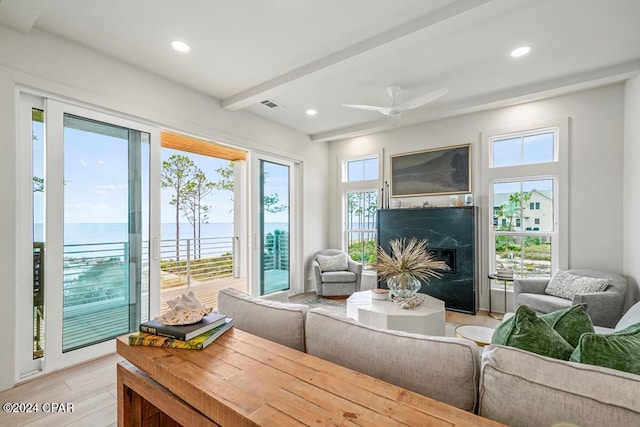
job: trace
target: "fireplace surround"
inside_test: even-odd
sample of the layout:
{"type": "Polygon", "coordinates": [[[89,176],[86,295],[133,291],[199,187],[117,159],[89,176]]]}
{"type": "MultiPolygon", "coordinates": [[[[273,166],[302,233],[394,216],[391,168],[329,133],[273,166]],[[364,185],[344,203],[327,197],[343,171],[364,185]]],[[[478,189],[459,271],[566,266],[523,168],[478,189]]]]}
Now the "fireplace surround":
{"type": "MultiPolygon", "coordinates": [[[[451,270],[441,272],[443,277],[430,279],[428,284],[423,281],[420,292],[430,295],[445,302],[446,309],[472,314],[477,312],[476,286],[478,277],[476,225],[477,219],[477,206],[460,207],[427,208],[379,209],[377,213],[378,245],[388,252],[390,240],[401,238],[427,239],[429,249],[433,251],[438,259],[445,261],[451,270]]],[[[379,287],[386,288],[386,282],[379,282],[379,287]]]]}

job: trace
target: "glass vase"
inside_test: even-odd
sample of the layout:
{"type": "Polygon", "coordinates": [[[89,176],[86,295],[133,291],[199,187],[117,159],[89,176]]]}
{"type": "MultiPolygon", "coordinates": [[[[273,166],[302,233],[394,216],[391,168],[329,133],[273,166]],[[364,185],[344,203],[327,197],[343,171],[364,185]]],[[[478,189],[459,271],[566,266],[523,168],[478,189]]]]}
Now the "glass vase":
{"type": "Polygon", "coordinates": [[[391,293],[395,296],[399,298],[407,299],[413,296],[420,290],[421,286],[421,282],[413,276],[409,275],[399,275],[388,279],[387,284],[391,293]]]}

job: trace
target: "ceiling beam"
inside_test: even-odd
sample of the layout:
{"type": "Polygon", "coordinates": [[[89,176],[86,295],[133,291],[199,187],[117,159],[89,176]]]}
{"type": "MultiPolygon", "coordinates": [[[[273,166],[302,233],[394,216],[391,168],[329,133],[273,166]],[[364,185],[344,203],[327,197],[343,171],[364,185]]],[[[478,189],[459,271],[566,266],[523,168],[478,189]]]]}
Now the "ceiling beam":
{"type": "Polygon", "coordinates": [[[222,107],[227,110],[234,111],[247,107],[274,96],[284,90],[285,86],[332,66],[375,49],[411,34],[452,18],[491,1],[492,0],[460,0],[447,6],[430,13],[421,16],[405,24],[391,29],[322,58],[272,79],[247,90],[231,96],[221,101],[222,107]]]}
{"type": "Polygon", "coordinates": [[[32,0],[28,1],[22,0],[0,0],[0,24],[17,31],[25,33],[31,30],[48,0],[32,0]]]}

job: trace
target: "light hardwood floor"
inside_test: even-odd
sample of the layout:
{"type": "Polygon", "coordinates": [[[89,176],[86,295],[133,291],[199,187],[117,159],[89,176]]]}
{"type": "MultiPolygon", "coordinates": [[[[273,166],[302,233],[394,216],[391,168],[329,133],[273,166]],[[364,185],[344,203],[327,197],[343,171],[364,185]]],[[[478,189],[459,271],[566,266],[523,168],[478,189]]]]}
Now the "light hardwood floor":
{"type": "MultiPolygon", "coordinates": [[[[0,412],[0,426],[4,427],[30,426],[28,427],[44,426],[48,427],[77,426],[103,427],[116,425],[117,398],[116,385],[116,364],[121,358],[115,354],[32,380],[0,393],[0,403],[36,403],[42,406],[43,403],[73,403],[73,412],[65,413],[45,413],[41,410],[36,413],[24,413],[20,414],[0,412]]],[[[455,325],[472,324],[492,327],[496,327],[500,322],[488,316],[486,311],[480,311],[476,316],[446,311],[446,321],[455,325]]]]}

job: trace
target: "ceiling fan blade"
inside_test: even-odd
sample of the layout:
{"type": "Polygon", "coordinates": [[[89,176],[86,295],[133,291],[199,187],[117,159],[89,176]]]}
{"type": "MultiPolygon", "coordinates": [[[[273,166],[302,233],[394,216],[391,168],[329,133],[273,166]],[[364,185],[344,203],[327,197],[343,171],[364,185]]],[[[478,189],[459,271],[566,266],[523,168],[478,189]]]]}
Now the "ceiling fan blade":
{"type": "Polygon", "coordinates": [[[392,108],[366,105],[341,104],[342,106],[350,108],[365,110],[372,111],[376,111],[382,114],[387,115],[388,115],[392,108]]]}
{"type": "Polygon", "coordinates": [[[401,111],[414,109],[420,107],[441,97],[445,95],[450,90],[447,87],[413,98],[402,103],[395,108],[401,111]]]}

